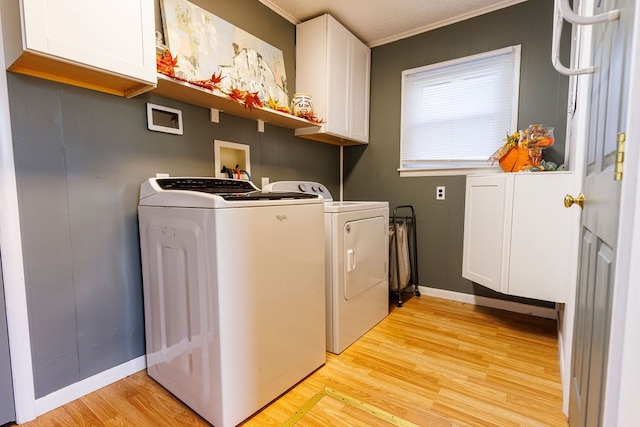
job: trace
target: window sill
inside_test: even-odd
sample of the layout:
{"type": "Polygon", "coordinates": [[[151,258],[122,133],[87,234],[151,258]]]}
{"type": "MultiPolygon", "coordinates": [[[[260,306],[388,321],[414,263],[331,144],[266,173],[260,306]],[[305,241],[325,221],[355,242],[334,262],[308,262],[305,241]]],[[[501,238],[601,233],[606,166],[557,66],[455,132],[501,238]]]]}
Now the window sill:
{"type": "Polygon", "coordinates": [[[497,173],[502,172],[502,169],[497,165],[492,167],[470,168],[441,168],[409,169],[405,169],[399,168],[398,170],[400,177],[414,177],[437,176],[448,176],[471,175],[479,175],[497,173]]]}

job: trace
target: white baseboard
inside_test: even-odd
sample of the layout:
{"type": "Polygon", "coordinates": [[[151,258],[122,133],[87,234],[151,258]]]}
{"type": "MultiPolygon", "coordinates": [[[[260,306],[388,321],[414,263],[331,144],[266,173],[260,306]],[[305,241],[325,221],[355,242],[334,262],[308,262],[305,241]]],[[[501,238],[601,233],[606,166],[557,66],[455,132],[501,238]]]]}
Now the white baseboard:
{"type": "Polygon", "coordinates": [[[140,371],[146,368],[146,364],[145,355],[139,357],[85,379],[56,391],[50,394],[35,400],[36,412],[36,417],[57,408],[90,393],[135,373],[140,371]]]}
{"type": "Polygon", "coordinates": [[[472,304],[487,307],[540,317],[552,319],[556,319],[557,317],[555,308],[540,307],[516,302],[502,300],[445,290],[422,286],[418,286],[421,294],[430,296],[472,304]]]}

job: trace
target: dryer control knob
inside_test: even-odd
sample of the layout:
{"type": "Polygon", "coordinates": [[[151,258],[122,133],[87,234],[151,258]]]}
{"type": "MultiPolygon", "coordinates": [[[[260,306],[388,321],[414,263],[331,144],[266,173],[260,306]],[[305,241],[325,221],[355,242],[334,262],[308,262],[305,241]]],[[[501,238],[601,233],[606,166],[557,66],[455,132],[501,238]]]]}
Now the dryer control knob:
{"type": "Polygon", "coordinates": [[[302,183],[298,185],[298,189],[303,192],[307,192],[307,190],[305,184],[302,183]]]}

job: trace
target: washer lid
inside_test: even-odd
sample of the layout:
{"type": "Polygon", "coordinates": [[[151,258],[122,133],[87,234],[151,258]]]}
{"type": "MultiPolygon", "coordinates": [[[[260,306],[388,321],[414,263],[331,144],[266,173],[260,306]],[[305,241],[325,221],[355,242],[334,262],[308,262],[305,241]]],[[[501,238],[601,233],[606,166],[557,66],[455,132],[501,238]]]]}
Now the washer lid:
{"type": "Polygon", "coordinates": [[[338,213],[345,212],[360,211],[374,209],[384,208],[388,209],[388,202],[370,201],[345,201],[341,202],[337,201],[325,201],[325,213],[338,213]]]}

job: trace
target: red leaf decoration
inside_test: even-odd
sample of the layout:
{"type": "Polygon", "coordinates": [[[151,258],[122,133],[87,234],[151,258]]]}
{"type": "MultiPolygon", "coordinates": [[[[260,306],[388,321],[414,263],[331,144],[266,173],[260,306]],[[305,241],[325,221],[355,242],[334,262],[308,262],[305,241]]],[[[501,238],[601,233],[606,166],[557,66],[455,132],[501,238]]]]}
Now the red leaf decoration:
{"type": "Polygon", "coordinates": [[[210,80],[213,84],[213,85],[217,87],[220,83],[223,78],[224,78],[221,73],[221,71],[220,70],[217,76],[215,73],[213,74],[210,80]]]}
{"type": "Polygon", "coordinates": [[[178,55],[173,59],[171,53],[167,48],[162,55],[157,55],[157,72],[173,77],[175,76],[174,68],[178,68],[177,61],[178,63],[178,55]]]}
{"type": "Polygon", "coordinates": [[[306,111],[306,112],[298,114],[298,117],[302,118],[317,124],[321,124],[324,123],[324,119],[320,119],[311,111],[306,111]]]}
{"type": "Polygon", "coordinates": [[[221,74],[220,70],[217,76],[215,72],[210,79],[205,80],[201,80],[189,81],[191,83],[198,86],[212,91],[217,89],[220,90],[220,81],[224,78],[221,74]]]}
{"type": "Polygon", "coordinates": [[[232,88],[230,92],[228,93],[227,94],[229,98],[237,102],[243,102],[244,100],[245,95],[245,91],[236,88],[232,88]]]}
{"type": "Polygon", "coordinates": [[[246,92],[244,97],[245,107],[250,109],[251,110],[256,107],[262,107],[263,105],[262,101],[260,100],[258,96],[258,92],[250,93],[252,92],[246,92]]]}

